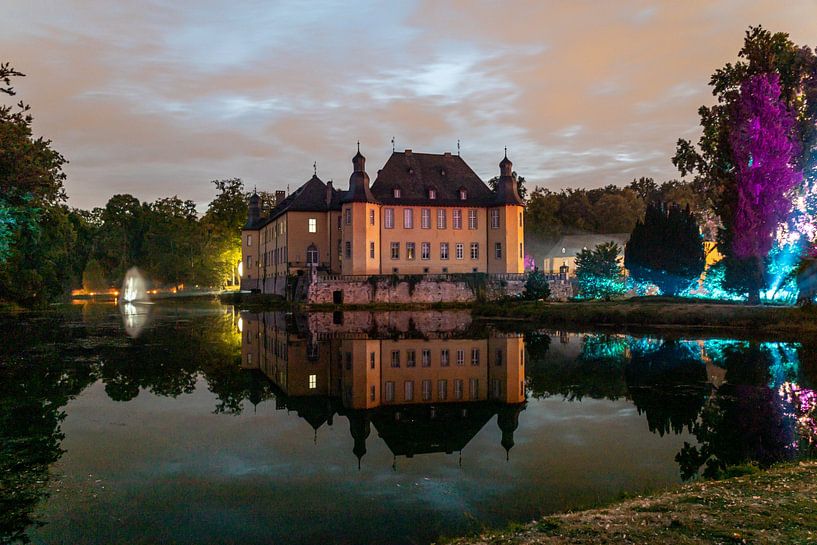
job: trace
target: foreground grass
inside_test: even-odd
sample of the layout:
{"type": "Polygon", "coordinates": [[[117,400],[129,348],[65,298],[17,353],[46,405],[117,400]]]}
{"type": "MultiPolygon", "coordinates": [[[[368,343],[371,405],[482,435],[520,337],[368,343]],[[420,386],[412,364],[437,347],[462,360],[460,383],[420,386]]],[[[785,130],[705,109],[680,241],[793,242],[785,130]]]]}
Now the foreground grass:
{"type": "Polygon", "coordinates": [[[635,298],[617,301],[555,302],[484,303],[474,305],[474,314],[484,317],[533,321],[546,325],[578,325],[668,327],[738,329],[750,329],[756,332],[777,333],[817,333],[817,309],[811,308],[772,306],[757,306],[712,302],[703,302],[654,297],[650,298],[635,298]]]}
{"type": "Polygon", "coordinates": [[[705,481],[683,486],[677,490],[629,500],[604,508],[546,517],[521,527],[452,541],[453,545],[604,544],[621,543],[690,545],[715,543],[798,544],[817,544],[817,462],[803,462],[778,466],[766,471],[720,481],[705,481]]]}

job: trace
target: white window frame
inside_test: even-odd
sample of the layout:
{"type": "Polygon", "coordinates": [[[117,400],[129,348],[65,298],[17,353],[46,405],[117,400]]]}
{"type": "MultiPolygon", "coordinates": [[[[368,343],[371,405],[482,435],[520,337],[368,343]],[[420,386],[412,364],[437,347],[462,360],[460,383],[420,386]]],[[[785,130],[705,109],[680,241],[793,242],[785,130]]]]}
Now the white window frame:
{"type": "Polygon", "coordinates": [[[490,213],[491,219],[491,228],[494,229],[499,229],[500,225],[500,214],[498,209],[491,209],[490,213]]]}
{"type": "Polygon", "coordinates": [[[389,229],[394,229],[394,208],[385,208],[384,213],[384,228],[389,229]]]}
{"type": "Polygon", "coordinates": [[[430,209],[424,207],[421,211],[421,229],[431,229],[430,209]]]}
{"type": "Polygon", "coordinates": [[[447,226],[447,222],[446,209],[440,207],[437,211],[437,229],[444,230],[447,226]]]}
{"type": "Polygon", "coordinates": [[[456,243],[455,250],[455,256],[457,260],[463,260],[464,258],[464,244],[462,243],[456,243]]]}
{"type": "Polygon", "coordinates": [[[445,242],[441,242],[443,243],[440,243],[440,259],[443,260],[448,260],[449,258],[449,243],[445,242]]]}
{"type": "Polygon", "coordinates": [[[390,245],[390,255],[392,260],[399,260],[400,258],[400,243],[398,242],[391,242],[390,245]]]}
{"type": "Polygon", "coordinates": [[[421,245],[421,259],[424,260],[430,260],[431,252],[431,243],[429,242],[422,242],[421,245]]]}
{"type": "Polygon", "coordinates": [[[416,254],[415,243],[413,242],[406,242],[406,259],[409,260],[413,260],[416,258],[416,254]]]}
{"type": "Polygon", "coordinates": [[[462,209],[454,209],[452,212],[452,228],[456,230],[462,229],[462,209]]]}
{"type": "Polygon", "coordinates": [[[427,349],[423,349],[422,352],[422,358],[421,363],[422,367],[430,367],[431,365],[431,350],[427,349]]]}
{"type": "Polygon", "coordinates": [[[473,242],[475,243],[471,243],[470,248],[470,256],[472,260],[478,260],[479,258],[479,243],[473,242]]]}
{"type": "Polygon", "coordinates": [[[468,209],[468,227],[470,230],[474,230],[478,229],[478,215],[476,209],[468,209]]]}
{"type": "Polygon", "coordinates": [[[409,208],[405,208],[403,212],[403,229],[413,229],[413,209],[409,208]]]}

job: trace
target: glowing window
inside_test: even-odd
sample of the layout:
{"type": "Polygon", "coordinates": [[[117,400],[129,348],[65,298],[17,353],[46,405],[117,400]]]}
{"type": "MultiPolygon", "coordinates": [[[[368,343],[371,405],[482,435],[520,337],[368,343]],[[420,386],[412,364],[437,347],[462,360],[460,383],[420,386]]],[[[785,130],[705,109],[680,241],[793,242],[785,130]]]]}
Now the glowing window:
{"type": "Polygon", "coordinates": [[[311,233],[316,233],[317,231],[317,219],[315,218],[309,218],[308,221],[308,232],[311,233]]]}
{"type": "Polygon", "coordinates": [[[309,375],[308,379],[309,389],[316,389],[317,387],[317,375],[311,374],[313,375],[309,375]]]}

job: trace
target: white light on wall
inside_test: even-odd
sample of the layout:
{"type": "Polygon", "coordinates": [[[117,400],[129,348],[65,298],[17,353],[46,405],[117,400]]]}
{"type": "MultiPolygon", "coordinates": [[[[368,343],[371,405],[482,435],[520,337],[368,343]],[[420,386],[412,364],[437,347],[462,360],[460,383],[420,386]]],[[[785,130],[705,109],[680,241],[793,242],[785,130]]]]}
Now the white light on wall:
{"type": "Polygon", "coordinates": [[[243,262],[239,262],[238,264],[238,268],[237,270],[239,277],[243,277],[243,262]]]}

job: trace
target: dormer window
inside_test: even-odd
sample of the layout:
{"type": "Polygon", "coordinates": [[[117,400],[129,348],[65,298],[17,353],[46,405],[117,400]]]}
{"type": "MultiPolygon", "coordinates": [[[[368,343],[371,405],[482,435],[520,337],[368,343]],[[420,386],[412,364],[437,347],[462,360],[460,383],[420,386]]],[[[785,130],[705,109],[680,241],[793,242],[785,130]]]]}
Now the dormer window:
{"type": "Polygon", "coordinates": [[[460,200],[466,200],[467,198],[467,190],[466,190],[463,188],[462,187],[459,191],[459,196],[460,200]]]}
{"type": "Polygon", "coordinates": [[[428,191],[428,197],[431,201],[432,200],[436,199],[437,195],[436,189],[432,188],[429,188],[428,191]]]}
{"type": "Polygon", "coordinates": [[[393,190],[393,196],[396,200],[397,199],[401,197],[401,189],[398,187],[394,187],[393,190]]]}

